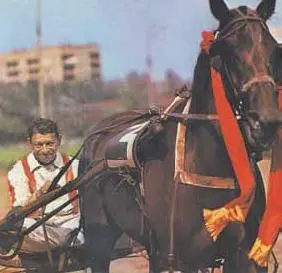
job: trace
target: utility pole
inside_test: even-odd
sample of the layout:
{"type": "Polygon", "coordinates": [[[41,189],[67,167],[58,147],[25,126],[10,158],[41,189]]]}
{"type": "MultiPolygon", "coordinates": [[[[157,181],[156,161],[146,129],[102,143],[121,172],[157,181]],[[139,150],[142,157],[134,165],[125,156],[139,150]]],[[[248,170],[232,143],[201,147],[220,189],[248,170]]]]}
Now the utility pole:
{"type": "Polygon", "coordinates": [[[152,26],[150,18],[150,11],[151,5],[150,0],[147,3],[147,11],[146,9],[147,17],[146,36],[146,47],[145,60],[146,74],[147,88],[147,92],[148,106],[151,107],[154,101],[154,92],[153,85],[152,70],[153,58],[152,60],[151,48],[153,36],[154,34],[152,30],[152,26]]]}
{"type": "Polygon", "coordinates": [[[161,26],[156,23],[152,23],[150,16],[150,8],[151,0],[148,0],[147,7],[147,11],[146,9],[147,15],[146,38],[146,45],[145,62],[146,72],[147,86],[147,90],[148,104],[150,108],[155,102],[156,104],[157,93],[155,82],[153,76],[153,68],[154,64],[153,60],[152,47],[154,40],[159,37],[160,31],[164,31],[165,30],[165,26],[161,26]]]}
{"type": "Polygon", "coordinates": [[[149,107],[151,107],[154,101],[154,92],[152,74],[152,58],[150,50],[150,38],[146,38],[149,40],[147,40],[146,61],[145,59],[146,64],[146,68],[147,86],[148,104],[149,107]]]}
{"type": "Polygon", "coordinates": [[[44,74],[42,58],[42,22],[41,24],[42,18],[42,5],[41,0],[37,0],[37,12],[36,33],[36,45],[38,58],[39,64],[38,87],[38,112],[39,116],[43,118],[46,117],[45,97],[44,92],[44,74]]]}

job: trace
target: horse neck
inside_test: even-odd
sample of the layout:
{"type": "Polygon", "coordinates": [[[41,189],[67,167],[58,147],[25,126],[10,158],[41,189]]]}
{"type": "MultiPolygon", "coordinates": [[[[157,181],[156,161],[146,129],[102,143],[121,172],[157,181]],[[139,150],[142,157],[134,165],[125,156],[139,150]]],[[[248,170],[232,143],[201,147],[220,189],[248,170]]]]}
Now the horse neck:
{"type": "MultiPolygon", "coordinates": [[[[220,131],[218,123],[214,121],[195,121],[188,124],[186,134],[186,144],[187,142],[185,157],[186,170],[200,174],[225,177],[228,176],[233,176],[233,171],[224,143],[222,135],[220,131]]],[[[209,58],[205,53],[201,53],[198,58],[194,73],[194,78],[192,88],[192,99],[190,112],[197,114],[213,114],[216,112],[213,98],[211,83],[209,58]]]]}
{"type": "Polygon", "coordinates": [[[191,113],[214,113],[214,106],[213,102],[211,89],[210,70],[210,64],[208,55],[204,52],[201,52],[198,57],[194,72],[193,82],[192,87],[192,96],[191,113]]]}

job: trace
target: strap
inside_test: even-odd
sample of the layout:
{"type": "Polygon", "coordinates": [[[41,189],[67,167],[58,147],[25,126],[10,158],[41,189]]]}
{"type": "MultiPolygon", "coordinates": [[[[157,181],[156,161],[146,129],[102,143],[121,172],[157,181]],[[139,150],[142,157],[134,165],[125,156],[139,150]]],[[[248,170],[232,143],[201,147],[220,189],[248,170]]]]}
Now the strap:
{"type": "Polygon", "coordinates": [[[28,179],[28,183],[30,191],[31,195],[32,194],[36,191],[36,181],[34,175],[31,171],[28,163],[27,156],[23,157],[21,161],[24,171],[25,174],[28,179]]]}
{"type": "MultiPolygon", "coordinates": [[[[70,165],[65,174],[66,182],[70,182],[70,181],[74,180],[74,175],[72,166],[70,165]]],[[[73,213],[76,214],[78,213],[78,199],[76,199],[72,202],[73,208],[73,213]]],[[[62,156],[64,165],[67,165],[69,161],[70,161],[69,156],[64,153],[62,153],[62,156]]],[[[76,194],[77,196],[77,191],[75,190],[67,194],[69,195],[69,199],[72,199],[76,194]]]]}

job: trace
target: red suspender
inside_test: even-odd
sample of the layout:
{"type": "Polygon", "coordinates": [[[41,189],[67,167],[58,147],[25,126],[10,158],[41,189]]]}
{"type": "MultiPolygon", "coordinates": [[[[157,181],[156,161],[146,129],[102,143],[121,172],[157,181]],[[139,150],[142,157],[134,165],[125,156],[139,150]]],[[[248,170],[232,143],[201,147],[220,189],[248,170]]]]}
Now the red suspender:
{"type": "MultiPolygon", "coordinates": [[[[70,165],[65,175],[66,177],[66,182],[72,181],[74,178],[73,169],[71,165],[70,165]]],[[[76,214],[78,213],[78,199],[76,199],[72,202],[73,208],[73,213],[76,214]]],[[[69,162],[69,158],[67,154],[62,153],[63,161],[64,165],[65,165],[69,162]]],[[[70,199],[74,197],[77,193],[77,191],[75,190],[69,193],[69,197],[70,199]]]]}
{"type": "Polygon", "coordinates": [[[27,156],[26,156],[21,160],[24,171],[25,174],[28,179],[28,183],[31,194],[33,194],[36,190],[36,181],[34,175],[31,171],[27,160],[27,156]]]}
{"type": "MultiPolygon", "coordinates": [[[[28,181],[29,189],[31,193],[35,192],[36,188],[36,183],[35,178],[33,174],[30,170],[27,160],[27,156],[25,156],[21,161],[24,171],[25,174],[28,179],[28,181]]],[[[15,201],[15,193],[14,188],[10,183],[8,179],[7,179],[9,191],[10,197],[10,201],[11,205],[13,205],[15,201]]]]}

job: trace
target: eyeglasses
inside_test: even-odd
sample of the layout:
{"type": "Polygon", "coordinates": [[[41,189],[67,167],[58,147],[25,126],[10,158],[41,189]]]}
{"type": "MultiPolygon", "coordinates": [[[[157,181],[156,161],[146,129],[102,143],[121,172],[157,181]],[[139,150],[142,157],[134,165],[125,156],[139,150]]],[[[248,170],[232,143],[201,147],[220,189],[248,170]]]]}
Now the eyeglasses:
{"type": "Polygon", "coordinates": [[[47,149],[54,149],[56,147],[57,143],[57,141],[49,141],[51,142],[41,143],[31,143],[32,147],[36,150],[41,150],[45,147],[47,149]]]}

